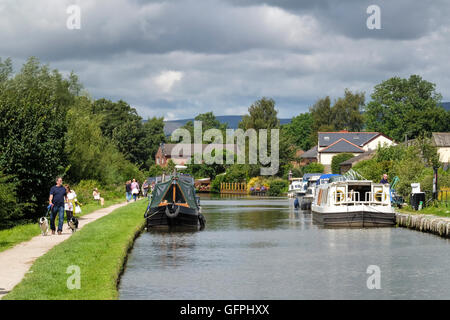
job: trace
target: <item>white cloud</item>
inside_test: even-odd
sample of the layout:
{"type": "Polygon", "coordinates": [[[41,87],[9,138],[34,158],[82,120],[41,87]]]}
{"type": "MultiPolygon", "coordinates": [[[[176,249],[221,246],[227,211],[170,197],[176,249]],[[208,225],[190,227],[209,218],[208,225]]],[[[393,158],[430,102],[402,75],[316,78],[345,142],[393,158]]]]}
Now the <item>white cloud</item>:
{"type": "Polygon", "coordinates": [[[183,73],[178,71],[162,71],[154,80],[156,84],[163,93],[169,93],[171,90],[174,84],[179,81],[183,78],[183,73]]]}

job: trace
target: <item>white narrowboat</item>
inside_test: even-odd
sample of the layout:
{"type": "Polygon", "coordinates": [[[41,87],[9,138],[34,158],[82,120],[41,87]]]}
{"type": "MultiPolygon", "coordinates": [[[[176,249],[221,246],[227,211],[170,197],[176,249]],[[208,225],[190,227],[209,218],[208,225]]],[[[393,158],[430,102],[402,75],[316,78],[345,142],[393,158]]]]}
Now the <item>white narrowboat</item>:
{"type": "Polygon", "coordinates": [[[348,180],[346,181],[336,181],[317,186],[316,194],[311,207],[314,221],[325,226],[348,227],[372,227],[395,226],[395,212],[391,205],[390,190],[389,184],[383,184],[377,183],[367,180],[348,180]]]}

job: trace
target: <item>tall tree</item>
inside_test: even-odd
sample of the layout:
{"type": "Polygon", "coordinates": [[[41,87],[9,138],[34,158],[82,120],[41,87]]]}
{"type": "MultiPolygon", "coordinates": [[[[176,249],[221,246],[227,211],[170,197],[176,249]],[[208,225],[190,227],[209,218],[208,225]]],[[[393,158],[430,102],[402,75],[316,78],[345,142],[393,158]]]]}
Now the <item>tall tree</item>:
{"type": "Polygon", "coordinates": [[[18,202],[24,204],[31,204],[24,209],[25,219],[35,218],[39,209],[43,210],[47,199],[49,189],[53,183],[56,175],[64,173],[67,163],[65,151],[65,138],[67,129],[66,116],[67,110],[75,98],[70,91],[70,82],[55,70],[50,71],[48,66],[41,65],[37,59],[32,57],[24,65],[19,73],[12,77],[10,63],[6,62],[6,66],[0,68],[2,74],[8,74],[3,79],[0,89],[0,139],[0,168],[6,175],[13,175],[18,189],[18,202]]]}
{"type": "Polygon", "coordinates": [[[239,124],[239,128],[246,130],[251,128],[256,130],[261,129],[270,129],[279,128],[280,124],[279,120],[277,117],[277,111],[275,108],[275,101],[272,99],[263,97],[262,99],[258,100],[251,105],[248,110],[249,114],[243,116],[242,120],[239,124]]]}
{"type": "Polygon", "coordinates": [[[450,121],[449,114],[440,105],[442,97],[435,89],[435,84],[424,80],[419,75],[412,75],[407,79],[396,77],[391,78],[375,86],[375,90],[371,96],[372,101],[368,103],[366,109],[367,129],[373,131],[378,131],[383,133],[398,141],[402,141],[406,135],[410,138],[414,138],[419,136],[424,133],[428,133],[436,131],[450,131],[450,121]]]}
{"type": "MultiPolygon", "coordinates": [[[[222,131],[222,134],[225,141],[225,133],[228,126],[226,123],[221,123],[212,112],[208,112],[206,113],[200,114],[196,116],[194,120],[197,121],[201,121],[202,123],[202,135],[206,130],[213,129],[218,129],[222,131]]],[[[193,121],[188,121],[182,128],[189,130],[192,138],[194,135],[194,125],[193,121]]],[[[205,143],[211,143],[211,141],[205,141],[205,143]]]]}
{"type": "Polygon", "coordinates": [[[300,148],[303,150],[308,150],[314,145],[315,141],[312,140],[311,137],[313,125],[313,119],[312,114],[307,112],[308,113],[302,113],[297,116],[292,118],[291,123],[281,126],[281,135],[287,137],[289,144],[300,148]]]}
{"type": "Polygon", "coordinates": [[[364,118],[362,113],[364,105],[365,98],[363,92],[359,93],[358,92],[354,93],[347,89],[345,89],[345,93],[343,98],[338,98],[335,102],[332,108],[332,115],[331,115],[333,127],[337,130],[361,131],[363,127],[364,123],[364,118]]]}
{"type": "Polygon", "coordinates": [[[164,119],[162,118],[153,117],[147,119],[143,126],[143,137],[140,141],[139,144],[144,153],[144,156],[147,160],[144,167],[148,168],[155,163],[155,156],[158,150],[160,143],[165,141],[164,126],[164,119]]]}

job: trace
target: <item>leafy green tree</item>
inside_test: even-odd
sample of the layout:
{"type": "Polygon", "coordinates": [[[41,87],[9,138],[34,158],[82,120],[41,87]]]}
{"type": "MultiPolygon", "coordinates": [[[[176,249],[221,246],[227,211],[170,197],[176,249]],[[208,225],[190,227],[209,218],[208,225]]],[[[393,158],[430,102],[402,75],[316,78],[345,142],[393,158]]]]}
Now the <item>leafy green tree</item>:
{"type": "Polygon", "coordinates": [[[331,109],[332,113],[332,123],[336,131],[337,130],[361,131],[363,127],[364,123],[364,118],[362,113],[364,105],[365,98],[363,93],[353,93],[346,88],[345,93],[343,98],[338,98],[331,109]]]}
{"type": "MultiPolygon", "coordinates": [[[[317,134],[318,131],[333,131],[334,129],[332,114],[331,104],[330,97],[329,96],[320,99],[310,108],[310,112],[312,117],[313,124],[312,125],[312,130],[317,134]]],[[[314,140],[315,141],[317,140],[317,136],[316,136],[314,140]]]]}
{"type": "Polygon", "coordinates": [[[280,124],[279,120],[277,117],[277,111],[275,108],[275,101],[272,99],[263,97],[262,99],[258,100],[251,105],[248,110],[249,114],[243,116],[242,120],[239,124],[239,128],[244,130],[251,129],[259,130],[260,129],[272,129],[279,128],[280,124]]]}
{"type": "Polygon", "coordinates": [[[331,165],[332,173],[335,174],[339,174],[340,172],[340,165],[341,163],[354,157],[354,155],[350,153],[343,153],[333,156],[331,165]]]}
{"type": "Polygon", "coordinates": [[[281,126],[281,135],[287,139],[287,144],[293,145],[302,149],[303,150],[308,150],[313,146],[315,142],[311,138],[313,127],[313,118],[311,113],[302,113],[297,116],[292,118],[291,123],[281,126]]]}
{"type": "MultiPolygon", "coordinates": [[[[50,71],[48,66],[41,65],[37,59],[32,57],[25,63],[20,72],[13,77],[9,76],[3,79],[0,92],[0,151],[0,167],[6,175],[13,175],[19,191],[17,195],[18,203],[29,204],[24,210],[24,219],[31,219],[42,213],[47,199],[49,190],[58,174],[63,174],[68,163],[65,151],[65,137],[67,129],[66,116],[67,109],[73,102],[75,98],[70,91],[70,82],[62,77],[56,70],[50,71]]],[[[10,70],[9,65],[2,69],[10,70]]]]}
{"type": "MultiPolygon", "coordinates": [[[[220,123],[220,122],[213,113],[214,112],[208,112],[206,113],[200,114],[196,116],[194,120],[197,121],[201,121],[202,123],[202,137],[206,130],[213,129],[218,129],[222,131],[222,135],[225,144],[225,137],[226,129],[228,128],[228,124],[224,123],[224,124],[220,123]]],[[[194,137],[194,125],[193,121],[188,121],[182,128],[188,129],[190,133],[192,138],[194,137]]],[[[204,141],[204,143],[211,143],[214,141],[204,141]]]]}
{"type": "Polygon", "coordinates": [[[396,77],[391,78],[375,86],[375,90],[371,96],[372,101],[368,103],[366,109],[367,129],[373,131],[382,132],[397,141],[402,141],[406,135],[410,138],[415,138],[425,133],[444,131],[449,131],[450,127],[449,114],[441,106],[441,95],[435,91],[435,84],[422,79],[419,75],[412,75],[407,79],[396,77]]]}
{"type": "Polygon", "coordinates": [[[145,163],[145,167],[149,168],[155,161],[155,156],[158,150],[159,146],[161,142],[165,142],[164,125],[164,119],[162,118],[153,117],[148,119],[143,126],[143,136],[138,143],[141,150],[143,150],[143,158],[147,159],[145,163]]]}

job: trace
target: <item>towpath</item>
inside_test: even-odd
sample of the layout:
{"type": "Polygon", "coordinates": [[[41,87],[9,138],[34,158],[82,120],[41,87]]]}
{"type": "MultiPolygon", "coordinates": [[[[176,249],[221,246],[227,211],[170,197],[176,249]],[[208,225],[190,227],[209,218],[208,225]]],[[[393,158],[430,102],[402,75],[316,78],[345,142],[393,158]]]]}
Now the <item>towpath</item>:
{"type": "MultiPolygon", "coordinates": [[[[28,241],[19,244],[10,249],[0,252],[0,299],[10,291],[22,280],[36,259],[43,255],[56,245],[68,239],[73,234],[66,224],[65,224],[61,235],[51,235],[51,231],[48,231],[50,235],[46,236],[39,235],[28,241]]],[[[123,206],[127,205],[127,202],[121,203],[97,210],[89,214],[79,217],[79,229],[81,229],[86,225],[102,217],[123,206]]]]}

